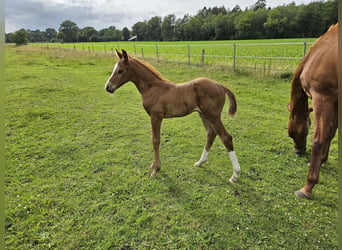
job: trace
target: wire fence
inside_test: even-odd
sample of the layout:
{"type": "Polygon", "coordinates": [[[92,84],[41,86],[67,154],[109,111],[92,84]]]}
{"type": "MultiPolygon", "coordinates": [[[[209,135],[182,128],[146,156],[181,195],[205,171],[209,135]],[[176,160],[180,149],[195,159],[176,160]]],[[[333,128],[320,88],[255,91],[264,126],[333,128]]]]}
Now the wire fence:
{"type": "Polygon", "coordinates": [[[304,57],[313,42],[272,43],[255,43],[251,44],[247,43],[215,44],[149,44],[128,42],[126,43],[84,43],[62,44],[30,44],[34,46],[43,46],[49,48],[54,48],[87,52],[92,53],[114,53],[115,49],[124,49],[129,53],[144,59],[153,59],[159,61],[177,62],[192,65],[204,66],[208,65],[213,66],[218,66],[228,68],[235,72],[239,70],[252,70],[266,74],[270,74],[274,72],[292,72],[298,64],[300,60],[304,57]]]}

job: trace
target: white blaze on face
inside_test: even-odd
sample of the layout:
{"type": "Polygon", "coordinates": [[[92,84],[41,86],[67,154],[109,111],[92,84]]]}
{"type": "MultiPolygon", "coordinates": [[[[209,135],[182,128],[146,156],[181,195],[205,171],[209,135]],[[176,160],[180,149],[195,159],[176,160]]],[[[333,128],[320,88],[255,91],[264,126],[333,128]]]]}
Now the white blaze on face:
{"type": "Polygon", "coordinates": [[[109,83],[110,80],[113,76],[118,66],[118,64],[117,62],[114,66],[114,68],[111,75],[108,79],[105,85],[105,89],[109,83]]]}

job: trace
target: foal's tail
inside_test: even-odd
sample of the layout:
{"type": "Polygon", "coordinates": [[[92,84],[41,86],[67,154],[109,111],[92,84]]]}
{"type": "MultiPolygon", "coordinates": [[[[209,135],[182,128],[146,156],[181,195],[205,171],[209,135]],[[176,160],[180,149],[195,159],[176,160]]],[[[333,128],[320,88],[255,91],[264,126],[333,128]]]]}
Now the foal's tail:
{"type": "Polygon", "coordinates": [[[230,103],[229,109],[228,111],[228,115],[233,116],[235,115],[233,114],[235,114],[237,110],[237,106],[236,99],[234,94],[231,90],[226,87],[222,85],[221,85],[223,89],[227,95],[229,99],[230,103]]]}

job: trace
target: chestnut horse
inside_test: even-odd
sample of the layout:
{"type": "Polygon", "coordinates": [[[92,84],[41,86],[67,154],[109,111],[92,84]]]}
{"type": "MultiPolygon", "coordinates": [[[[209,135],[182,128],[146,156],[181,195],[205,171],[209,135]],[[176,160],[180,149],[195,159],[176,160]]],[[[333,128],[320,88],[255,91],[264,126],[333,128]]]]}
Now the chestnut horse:
{"type": "Polygon", "coordinates": [[[151,65],[145,62],[129,56],[124,49],[121,53],[116,50],[116,55],[119,61],[115,65],[112,73],[105,85],[106,91],[113,94],[118,88],[129,81],[133,82],[136,86],[142,97],[143,107],[151,118],[152,130],[152,141],[154,152],[154,161],[151,167],[153,170],[150,177],[155,177],[160,169],[161,165],[159,153],[160,135],[161,124],[163,118],[180,117],[191,113],[195,111],[199,113],[207,133],[207,141],[201,157],[195,166],[199,166],[207,160],[208,154],[213,142],[218,134],[229,153],[230,159],[233,166],[233,174],[229,181],[236,181],[240,171],[240,167],[233,147],[232,137],[226,130],[221,120],[221,114],[225,101],[227,95],[230,101],[229,115],[235,115],[237,107],[235,95],[226,87],[208,78],[198,78],[188,82],[179,84],[175,84],[167,80],[151,65]]]}
{"type": "Polygon", "coordinates": [[[306,147],[306,139],[310,124],[309,114],[313,109],[314,115],[314,130],[311,157],[307,180],[306,184],[299,190],[294,193],[298,196],[304,198],[312,199],[312,191],[319,178],[319,173],[321,164],[327,161],[331,141],[335,135],[338,123],[338,81],[337,77],[338,73],[338,23],[329,29],[325,34],[321,36],[311,48],[309,52],[298,66],[295,71],[292,81],[291,100],[289,107],[290,115],[288,127],[288,134],[293,140],[296,153],[301,155],[305,153],[306,147]],[[312,109],[308,107],[308,97],[312,99],[312,109]]]}

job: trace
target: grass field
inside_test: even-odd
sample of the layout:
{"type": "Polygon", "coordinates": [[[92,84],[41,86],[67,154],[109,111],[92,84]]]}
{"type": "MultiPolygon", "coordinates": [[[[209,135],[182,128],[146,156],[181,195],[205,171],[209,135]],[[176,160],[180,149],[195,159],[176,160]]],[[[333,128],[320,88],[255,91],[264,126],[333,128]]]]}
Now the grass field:
{"type": "MultiPolygon", "coordinates": [[[[153,159],[150,122],[141,105],[141,99],[133,84],[128,83],[111,96],[105,92],[104,85],[111,72],[115,61],[112,56],[72,51],[24,47],[6,47],[6,67],[5,71],[6,91],[5,109],[6,149],[6,235],[6,249],[337,249],[337,139],[333,139],[328,162],[322,167],[320,183],[314,189],[314,200],[310,201],[296,198],[293,192],[304,184],[307,172],[309,155],[298,157],[294,154],[292,142],[287,133],[290,80],[277,77],[261,77],[244,74],[233,74],[229,71],[212,67],[199,67],[152,61],[164,76],[176,82],[183,82],[199,76],[208,76],[227,86],[235,93],[238,104],[237,116],[233,119],[227,117],[227,104],[223,113],[224,124],[233,136],[235,148],[242,170],[239,180],[234,185],[228,182],[232,169],[227,152],[219,139],[215,142],[207,163],[198,168],[192,166],[200,157],[205,141],[205,131],[197,114],[193,114],[183,118],[167,119],[163,121],[161,148],[162,169],[156,178],[151,179],[149,166],[153,159]]],[[[312,138],[311,133],[308,138],[309,144],[312,138]]]]}
{"type": "Polygon", "coordinates": [[[300,60],[295,58],[302,58],[305,50],[307,51],[315,39],[281,39],[259,40],[210,41],[196,41],[174,42],[113,42],[61,44],[62,43],[52,44],[32,44],[36,46],[46,46],[67,49],[74,49],[96,53],[103,52],[111,53],[114,49],[125,49],[136,56],[147,58],[153,58],[159,61],[178,62],[189,64],[202,65],[218,65],[233,68],[233,67],[253,70],[267,74],[277,71],[292,71],[300,60]],[[304,49],[304,41],[306,44],[306,49],[304,49]],[[204,49],[204,56],[201,55],[204,49]]]}

